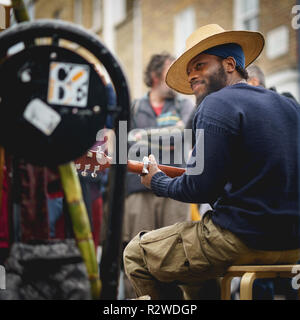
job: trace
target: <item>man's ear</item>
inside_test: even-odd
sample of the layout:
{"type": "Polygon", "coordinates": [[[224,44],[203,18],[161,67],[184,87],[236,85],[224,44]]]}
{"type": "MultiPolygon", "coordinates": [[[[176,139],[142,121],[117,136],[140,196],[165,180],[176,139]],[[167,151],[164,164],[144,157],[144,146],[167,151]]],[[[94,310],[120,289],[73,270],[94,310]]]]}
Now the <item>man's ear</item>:
{"type": "Polygon", "coordinates": [[[224,66],[224,70],[229,73],[231,73],[235,71],[236,66],[236,62],[234,58],[230,56],[231,57],[228,57],[222,60],[223,66],[224,66]]]}

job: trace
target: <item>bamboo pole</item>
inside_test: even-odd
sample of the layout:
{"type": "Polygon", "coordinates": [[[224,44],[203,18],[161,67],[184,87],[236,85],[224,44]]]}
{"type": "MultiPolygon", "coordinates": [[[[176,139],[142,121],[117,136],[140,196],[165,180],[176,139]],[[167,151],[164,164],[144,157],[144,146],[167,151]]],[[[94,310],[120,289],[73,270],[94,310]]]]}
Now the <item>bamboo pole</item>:
{"type": "Polygon", "coordinates": [[[77,243],[79,249],[86,266],[88,275],[90,281],[92,294],[92,299],[99,299],[100,295],[101,287],[95,249],[91,229],[86,208],[82,198],[82,193],[80,183],[76,171],[74,163],[70,162],[59,166],[60,177],[67,202],[75,236],[77,243]]]}
{"type": "MultiPolygon", "coordinates": [[[[101,284],[99,276],[98,265],[96,258],[96,254],[89,221],[86,208],[82,198],[82,193],[80,184],[73,161],[69,163],[65,164],[58,167],[59,170],[63,188],[68,206],[74,232],[78,247],[80,251],[87,270],[88,275],[91,286],[92,299],[100,299],[101,284]]],[[[12,0],[12,5],[15,17],[17,22],[29,21],[30,19],[23,0],[12,0]]]]}
{"type": "Polygon", "coordinates": [[[29,15],[26,8],[23,0],[11,0],[11,2],[16,20],[17,22],[21,22],[28,21],[30,20],[29,15]]]}

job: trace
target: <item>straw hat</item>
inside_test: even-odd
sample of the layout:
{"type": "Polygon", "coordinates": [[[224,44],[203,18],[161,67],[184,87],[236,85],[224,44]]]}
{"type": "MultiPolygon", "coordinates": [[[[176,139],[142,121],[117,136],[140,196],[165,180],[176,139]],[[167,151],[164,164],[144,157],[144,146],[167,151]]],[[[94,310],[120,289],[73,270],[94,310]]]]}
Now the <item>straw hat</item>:
{"type": "Polygon", "coordinates": [[[209,24],[198,29],[191,34],[186,41],[186,47],[185,51],[170,67],[166,76],[166,82],[168,86],[181,93],[186,94],[193,94],[193,92],[188,81],[187,71],[187,66],[191,59],[207,49],[220,45],[230,43],[234,43],[238,44],[242,47],[245,57],[245,68],[256,59],[260,54],[264,46],[264,38],[262,34],[258,32],[248,31],[227,31],[218,25],[216,24],[209,24]]]}

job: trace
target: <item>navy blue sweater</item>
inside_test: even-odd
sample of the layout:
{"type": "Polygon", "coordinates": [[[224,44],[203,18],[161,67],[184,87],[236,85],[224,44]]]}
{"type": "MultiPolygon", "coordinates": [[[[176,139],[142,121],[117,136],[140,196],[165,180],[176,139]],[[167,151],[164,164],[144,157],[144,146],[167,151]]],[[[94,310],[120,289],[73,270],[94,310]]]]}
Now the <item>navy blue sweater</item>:
{"type": "Polygon", "coordinates": [[[212,218],[214,223],[236,234],[250,247],[262,250],[283,250],[300,248],[300,234],[298,173],[299,115],[299,105],[293,100],[261,87],[255,87],[242,83],[229,86],[209,95],[203,100],[196,113],[193,124],[193,129],[204,129],[204,164],[203,173],[196,175],[185,174],[179,177],[172,179],[160,172],[153,176],[151,183],[151,188],[156,195],[173,198],[180,201],[194,203],[211,203],[214,213],[212,218]]]}

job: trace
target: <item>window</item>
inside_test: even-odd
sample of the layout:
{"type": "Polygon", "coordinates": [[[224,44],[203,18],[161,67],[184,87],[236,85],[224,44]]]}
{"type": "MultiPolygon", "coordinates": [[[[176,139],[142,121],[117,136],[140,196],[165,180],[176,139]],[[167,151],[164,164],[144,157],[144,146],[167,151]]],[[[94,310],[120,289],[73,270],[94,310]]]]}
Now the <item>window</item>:
{"type": "Polygon", "coordinates": [[[74,0],[74,22],[78,24],[82,24],[82,0],[74,0]]]}
{"type": "Polygon", "coordinates": [[[235,29],[251,30],[253,31],[258,30],[259,26],[259,0],[235,0],[234,3],[234,25],[235,29]]]}
{"type": "Polygon", "coordinates": [[[126,11],[127,9],[126,4],[126,0],[113,0],[114,6],[114,13],[113,17],[114,21],[114,25],[117,25],[124,21],[126,18],[126,11]]]}
{"type": "Polygon", "coordinates": [[[269,59],[274,59],[286,54],[289,52],[289,30],[288,26],[284,25],[282,25],[268,32],[266,38],[266,54],[269,59]]]}
{"type": "Polygon", "coordinates": [[[102,15],[101,17],[102,9],[102,0],[93,0],[93,4],[92,8],[93,12],[92,11],[93,19],[93,28],[97,30],[101,28],[102,22],[102,15]]]}
{"type": "Polygon", "coordinates": [[[177,57],[183,53],[185,49],[185,42],[189,35],[194,31],[195,27],[195,12],[193,7],[189,7],[177,14],[174,19],[174,50],[175,54],[177,57]]]}

